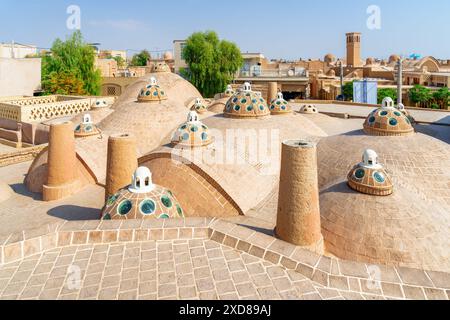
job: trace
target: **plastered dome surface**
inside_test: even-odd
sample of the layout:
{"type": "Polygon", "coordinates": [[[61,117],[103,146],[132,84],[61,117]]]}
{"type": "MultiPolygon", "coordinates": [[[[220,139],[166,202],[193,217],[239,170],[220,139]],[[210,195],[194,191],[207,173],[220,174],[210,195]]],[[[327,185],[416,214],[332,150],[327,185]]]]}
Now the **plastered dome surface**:
{"type": "Polygon", "coordinates": [[[422,134],[415,134],[403,137],[377,136],[369,136],[361,130],[342,135],[323,138],[318,145],[318,163],[322,230],[327,250],[338,257],[345,259],[375,263],[398,265],[442,271],[450,271],[449,249],[450,245],[448,236],[450,229],[450,190],[447,185],[450,180],[450,172],[444,168],[450,168],[450,150],[444,142],[422,134]],[[391,195],[383,197],[365,194],[352,190],[347,184],[347,175],[367,148],[376,150],[380,161],[391,179],[394,189],[391,195]]]}
{"type": "Polygon", "coordinates": [[[13,193],[13,191],[10,186],[2,182],[0,182],[0,203],[9,199],[13,193]]]}
{"type": "Polygon", "coordinates": [[[184,214],[182,208],[171,191],[160,186],[153,184],[150,169],[143,167],[139,167],[134,174],[131,185],[118,191],[117,193],[108,198],[102,213],[103,220],[138,219],[158,219],[183,218],[184,214]]]}
{"type": "Polygon", "coordinates": [[[376,109],[369,114],[364,123],[364,129],[367,134],[375,135],[392,136],[411,135],[414,131],[414,130],[408,117],[403,113],[394,107],[394,101],[390,98],[384,98],[381,108],[376,109]]]}
{"type": "Polygon", "coordinates": [[[214,137],[214,142],[205,147],[179,151],[175,148],[162,147],[146,155],[140,159],[140,164],[151,168],[155,183],[167,183],[167,187],[173,190],[184,207],[186,216],[200,216],[213,213],[215,217],[222,217],[245,214],[273,193],[277,187],[279,178],[280,146],[282,141],[300,137],[313,140],[321,136],[326,136],[323,130],[302,115],[293,113],[282,117],[270,116],[256,120],[251,118],[239,119],[227,118],[222,115],[218,115],[207,118],[202,121],[209,129],[210,135],[214,137]],[[191,194],[201,194],[202,196],[193,198],[191,194]],[[248,141],[257,142],[260,138],[260,143],[252,144],[248,141]]]}
{"type": "Polygon", "coordinates": [[[240,118],[253,118],[264,117],[271,114],[268,108],[265,100],[256,92],[252,91],[250,83],[245,83],[242,89],[233,95],[228,101],[225,107],[224,113],[227,117],[240,118]]]}
{"type": "Polygon", "coordinates": [[[292,108],[290,104],[285,100],[282,93],[281,92],[277,94],[277,98],[271,102],[271,104],[269,108],[272,115],[274,115],[287,114],[292,113],[292,108]]]}
{"type": "MultiPolygon", "coordinates": [[[[95,136],[76,140],[76,147],[77,157],[80,161],[79,165],[84,168],[82,172],[97,183],[104,184],[106,176],[106,164],[108,137],[114,134],[127,133],[137,137],[137,148],[138,156],[145,154],[166,143],[170,143],[173,130],[186,120],[187,105],[194,99],[202,95],[188,82],[177,75],[172,73],[157,73],[141,78],[127,88],[123,94],[111,108],[112,112],[97,124],[102,133],[102,138],[95,136]],[[164,88],[169,99],[159,102],[137,102],[137,97],[143,86],[150,82],[151,77],[156,77],[159,85],[164,88]]],[[[35,160],[30,168],[27,178],[29,188],[39,193],[45,183],[45,165],[47,161],[47,152],[45,149],[35,160]]]]}

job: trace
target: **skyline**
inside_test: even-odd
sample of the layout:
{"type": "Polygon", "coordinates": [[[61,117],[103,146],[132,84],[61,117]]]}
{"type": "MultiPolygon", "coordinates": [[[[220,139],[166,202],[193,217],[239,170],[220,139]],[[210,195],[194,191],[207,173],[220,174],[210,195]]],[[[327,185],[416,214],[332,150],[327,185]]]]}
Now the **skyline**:
{"type": "Polygon", "coordinates": [[[19,3],[11,0],[2,0],[0,19],[0,42],[16,42],[36,45],[41,48],[49,48],[56,38],[65,39],[72,31],[66,27],[68,5],[78,5],[81,11],[81,30],[87,42],[99,42],[101,49],[129,50],[128,56],[144,48],[150,51],[173,50],[173,40],[184,39],[196,31],[215,30],[221,38],[235,42],[243,52],[260,52],[269,58],[278,59],[321,58],[329,52],[339,57],[345,57],[345,32],[362,32],[362,57],[386,58],[395,53],[406,56],[415,53],[425,56],[431,55],[443,59],[450,59],[450,43],[441,40],[450,30],[450,22],[442,23],[450,9],[450,1],[436,0],[425,5],[417,1],[400,0],[393,3],[386,0],[346,0],[347,6],[328,0],[317,3],[294,0],[277,1],[278,7],[272,10],[268,0],[248,1],[229,0],[222,6],[216,1],[197,0],[173,1],[171,8],[161,2],[130,0],[125,7],[101,0],[95,2],[83,0],[76,1],[28,0],[19,3]],[[367,26],[369,15],[366,10],[371,4],[380,7],[381,29],[370,30],[367,26]],[[17,23],[20,16],[20,27],[10,28],[17,23]]]}

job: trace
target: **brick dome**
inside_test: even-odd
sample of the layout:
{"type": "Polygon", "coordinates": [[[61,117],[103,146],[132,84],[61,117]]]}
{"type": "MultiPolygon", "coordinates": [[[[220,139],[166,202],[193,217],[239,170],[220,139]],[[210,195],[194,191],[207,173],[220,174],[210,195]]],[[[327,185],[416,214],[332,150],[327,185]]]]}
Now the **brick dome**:
{"type": "Polygon", "coordinates": [[[184,218],[184,211],[171,191],[152,183],[152,175],[149,169],[145,167],[140,167],[135,172],[133,176],[131,185],[118,191],[117,193],[107,199],[102,212],[102,219],[107,220],[147,219],[157,219],[184,218]]]}
{"type": "Polygon", "coordinates": [[[225,116],[239,118],[255,118],[262,117],[270,115],[269,107],[268,109],[266,102],[259,93],[252,91],[250,83],[245,83],[242,88],[229,99],[225,107],[224,114],[225,116]]]}
{"type": "Polygon", "coordinates": [[[309,104],[307,105],[303,105],[300,110],[299,112],[301,113],[308,114],[317,114],[318,112],[317,106],[309,104]]]}
{"type": "Polygon", "coordinates": [[[283,95],[280,91],[277,95],[277,98],[272,101],[270,106],[269,108],[272,115],[274,115],[287,114],[292,113],[292,108],[290,104],[283,98],[283,95]]]}
{"type": "Polygon", "coordinates": [[[143,88],[141,90],[138,97],[138,102],[159,102],[163,100],[167,100],[169,98],[168,97],[165,91],[161,88],[156,79],[156,78],[152,77],[149,84],[148,84],[143,88]]]}
{"type": "Polygon", "coordinates": [[[83,119],[81,123],[77,125],[74,131],[75,137],[79,138],[92,136],[101,134],[99,129],[98,129],[96,125],[93,124],[92,119],[90,114],[83,114],[83,119]]]}
{"type": "Polygon", "coordinates": [[[372,135],[385,136],[400,136],[412,134],[414,131],[410,121],[407,116],[394,107],[394,101],[390,98],[385,98],[382,103],[382,107],[374,110],[369,115],[364,123],[364,131],[368,134],[372,135]]]}
{"type": "Polygon", "coordinates": [[[362,193],[379,196],[386,196],[392,194],[393,190],[393,186],[390,178],[384,169],[383,166],[378,163],[378,156],[375,151],[369,149],[364,151],[362,162],[356,165],[349,173],[347,177],[349,186],[354,190],[362,193]]]}
{"type": "Polygon", "coordinates": [[[172,144],[176,145],[192,147],[199,147],[208,145],[213,142],[213,141],[208,132],[209,128],[200,121],[198,114],[194,111],[190,111],[188,115],[187,121],[177,128],[172,137],[172,144]]]}
{"type": "Polygon", "coordinates": [[[152,67],[152,73],[162,73],[171,72],[171,70],[169,66],[164,62],[156,62],[158,63],[154,63],[152,67]]]}
{"type": "Polygon", "coordinates": [[[195,101],[194,105],[191,108],[191,110],[201,114],[204,113],[208,111],[208,109],[205,105],[200,98],[196,98],[195,101]]]}

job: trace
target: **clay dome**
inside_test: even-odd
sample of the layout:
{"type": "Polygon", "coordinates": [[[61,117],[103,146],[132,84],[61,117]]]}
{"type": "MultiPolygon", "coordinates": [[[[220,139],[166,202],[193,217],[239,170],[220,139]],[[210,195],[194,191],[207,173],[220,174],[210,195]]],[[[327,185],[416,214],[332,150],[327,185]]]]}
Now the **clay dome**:
{"type": "Polygon", "coordinates": [[[299,112],[301,113],[308,114],[317,114],[318,112],[318,110],[316,106],[314,105],[309,105],[311,104],[302,106],[299,112]]]}
{"type": "Polygon", "coordinates": [[[233,96],[235,93],[235,92],[232,87],[231,85],[228,85],[224,93],[224,96],[229,97],[233,96]]]}
{"type": "Polygon", "coordinates": [[[277,95],[277,99],[274,99],[271,103],[269,110],[270,109],[271,114],[275,115],[292,113],[292,108],[290,104],[283,98],[283,95],[280,91],[277,95]]]}
{"type": "Polygon", "coordinates": [[[156,78],[152,77],[149,84],[148,84],[143,88],[141,90],[138,97],[138,102],[159,102],[163,100],[167,100],[169,98],[168,97],[165,91],[159,86],[157,81],[156,78]]]}
{"type": "Polygon", "coordinates": [[[389,58],[389,64],[398,62],[399,60],[400,62],[401,57],[398,55],[394,55],[396,54],[392,55],[389,58]]]}
{"type": "Polygon", "coordinates": [[[268,108],[265,100],[256,92],[252,91],[250,83],[245,83],[242,88],[229,99],[225,107],[224,114],[225,116],[239,118],[252,118],[262,117],[270,115],[270,112],[268,108]]]}
{"type": "Polygon", "coordinates": [[[379,196],[386,196],[392,194],[393,190],[393,186],[390,178],[384,169],[383,166],[378,163],[378,156],[375,151],[369,149],[364,151],[362,162],[355,166],[348,174],[348,185],[354,190],[362,193],[379,196]]]}
{"type": "Polygon", "coordinates": [[[99,99],[92,105],[91,109],[97,109],[108,108],[109,106],[107,102],[106,101],[106,100],[99,99]]]}
{"type": "Polygon", "coordinates": [[[375,64],[375,59],[372,57],[370,57],[366,59],[366,65],[371,65],[375,64]]]}
{"type": "Polygon", "coordinates": [[[165,61],[166,60],[173,60],[173,53],[169,51],[165,52],[163,57],[165,61]]]}
{"type": "Polygon", "coordinates": [[[412,134],[414,130],[409,119],[404,114],[394,107],[394,102],[390,97],[383,99],[382,107],[374,110],[369,115],[364,123],[364,130],[367,134],[371,135],[386,136],[400,136],[412,134]]]}
{"type": "Polygon", "coordinates": [[[171,191],[152,183],[152,175],[149,169],[145,167],[139,167],[135,172],[133,176],[131,185],[118,191],[117,193],[107,199],[105,206],[102,213],[103,220],[137,219],[157,219],[184,218],[184,211],[171,191]]]}
{"type": "Polygon", "coordinates": [[[176,145],[192,147],[199,147],[208,145],[213,142],[212,138],[210,136],[208,131],[208,127],[201,122],[198,115],[195,111],[189,111],[187,121],[180,126],[178,128],[174,133],[172,139],[172,144],[176,145]]]}
{"type": "Polygon", "coordinates": [[[400,138],[389,136],[367,136],[361,129],[346,134],[322,138],[318,145],[318,177],[319,181],[321,221],[326,250],[331,254],[343,259],[369,263],[383,264],[446,272],[450,271],[450,262],[448,254],[450,243],[448,232],[450,225],[450,206],[447,200],[450,196],[450,190],[447,184],[450,177],[450,171],[443,169],[450,167],[450,151],[446,143],[426,135],[418,133],[400,138]],[[368,146],[379,153],[377,162],[382,163],[394,186],[394,192],[388,196],[376,196],[355,191],[348,185],[347,174],[355,166],[355,161],[368,146]]]}
{"type": "Polygon", "coordinates": [[[152,69],[152,73],[162,73],[171,72],[171,70],[169,66],[164,62],[157,62],[153,64],[152,69]]]}
{"type": "Polygon", "coordinates": [[[96,125],[93,124],[92,119],[90,114],[85,114],[84,113],[82,122],[75,128],[74,133],[76,138],[86,137],[100,134],[100,130],[98,129],[96,125]]]}
{"type": "Polygon", "coordinates": [[[192,106],[191,110],[201,114],[207,112],[208,110],[208,109],[205,105],[200,98],[196,98],[195,101],[194,105],[192,106]]]}
{"type": "Polygon", "coordinates": [[[327,76],[334,77],[336,76],[336,74],[335,70],[331,69],[330,69],[327,74],[327,76]]]}
{"type": "Polygon", "coordinates": [[[328,63],[332,63],[336,61],[336,57],[332,54],[327,54],[326,56],[325,54],[324,61],[328,63]]]}

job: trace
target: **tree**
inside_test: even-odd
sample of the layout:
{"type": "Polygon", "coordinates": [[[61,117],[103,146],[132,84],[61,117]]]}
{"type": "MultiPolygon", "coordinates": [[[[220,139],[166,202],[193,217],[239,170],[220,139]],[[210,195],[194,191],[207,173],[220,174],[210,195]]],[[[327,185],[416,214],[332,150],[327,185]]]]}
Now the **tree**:
{"type": "Polygon", "coordinates": [[[433,98],[435,102],[439,107],[441,109],[448,109],[449,102],[450,96],[450,91],[448,87],[444,87],[433,93],[433,98]]]}
{"type": "Polygon", "coordinates": [[[431,90],[423,86],[419,85],[415,85],[414,87],[409,90],[409,97],[411,101],[417,105],[419,105],[422,107],[426,107],[429,103],[432,98],[431,90]]]}
{"type": "Polygon", "coordinates": [[[389,97],[395,102],[397,101],[397,90],[396,90],[392,88],[382,88],[378,90],[378,96],[377,101],[378,99],[378,104],[381,104],[384,98],[389,97]]]}
{"type": "Polygon", "coordinates": [[[99,95],[101,87],[101,74],[95,65],[95,50],[91,46],[84,42],[82,35],[80,31],[76,31],[65,41],[58,39],[55,40],[51,49],[51,54],[44,55],[42,59],[42,85],[46,94],[64,93],[67,94],[76,94],[99,95]]]}
{"type": "Polygon", "coordinates": [[[111,59],[114,59],[117,63],[118,67],[121,68],[125,67],[126,63],[124,59],[120,56],[116,56],[111,59]]]}
{"type": "Polygon", "coordinates": [[[233,80],[236,73],[243,65],[243,59],[240,50],[234,43],[224,40],[220,40],[216,32],[212,31],[198,32],[193,34],[188,38],[182,54],[189,68],[182,71],[182,75],[187,79],[206,97],[210,97],[219,92],[223,92],[228,84],[233,80]]]}
{"type": "Polygon", "coordinates": [[[132,58],[130,65],[133,66],[146,66],[148,61],[149,60],[151,59],[151,55],[150,54],[147,50],[144,50],[139,53],[134,55],[132,58]]]}
{"type": "Polygon", "coordinates": [[[350,82],[348,82],[344,84],[343,88],[343,92],[344,100],[349,101],[351,101],[353,98],[353,91],[354,81],[350,82]]]}

